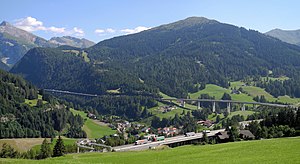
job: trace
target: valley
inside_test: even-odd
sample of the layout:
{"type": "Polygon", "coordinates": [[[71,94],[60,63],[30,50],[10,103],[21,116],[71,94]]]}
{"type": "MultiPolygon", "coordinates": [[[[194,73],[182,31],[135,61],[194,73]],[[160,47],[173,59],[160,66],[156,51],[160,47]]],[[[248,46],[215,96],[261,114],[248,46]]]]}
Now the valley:
{"type": "MultiPolygon", "coordinates": [[[[201,162],[218,163],[292,163],[299,160],[300,112],[300,50],[295,33],[277,30],[265,33],[239,26],[204,17],[191,16],[183,19],[150,27],[139,27],[134,30],[126,29],[99,28],[86,32],[79,27],[54,27],[30,17],[10,23],[3,21],[0,26],[0,163],[197,163],[201,162]],[[104,39],[97,43],[83,38],[93,32],[104,39]],[[43,33],[51,36],[46,39],[37,35],[43,33]]],[[[91,26],[95,23],[84,24],[91,26]]]]}

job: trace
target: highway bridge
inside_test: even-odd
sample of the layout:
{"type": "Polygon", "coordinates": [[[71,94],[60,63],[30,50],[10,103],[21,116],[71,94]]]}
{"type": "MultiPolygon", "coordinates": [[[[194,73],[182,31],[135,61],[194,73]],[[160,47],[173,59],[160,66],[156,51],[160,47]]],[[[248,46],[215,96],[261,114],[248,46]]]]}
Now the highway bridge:
{"type": "Polygon", "coordinates": [[[97,94],[93,94],[83,93],[75,92],[62,90],[50,89],[43,89],[44,91],[49,92],[55,93],[68,94],[82,96],[95,97],[99,96],[97,94]]]}
{"type": "MultiPolygon", "coordinates": [[[[113,150],[118,151],[129,151],[140,150],[144,150],[162,145],[169,145],[182,142],[197,140],[203,138],[203,134],[202,132],[200,133],[196,133],[194,134],[196,135],[187,137],[183,135],[167,138],[163,141],[149,142],[147,144],[137,145],[131,144],[114,147],[112,147],[113,150]]],[[[214,136],[219,132],[225,131],[225,129],[222,129],[218,130],[214,130],[207,134],[208,137],[214,136]]]]}
{"type": "Polygon", "coordinates": [[[174,102],[172,101],[180,102],[180,104],[183,108],[185,106],[185,102],[198,102],[198,104],[197,108],[200,109],[201,107],[201,102],[212,102],[212,111],[215,112],[216,106],[215,108],[216,103],[227,103],[227,112],[230,113],[230,110],[231,104],[241,104],[242,106],[241,110],[244,111],[245,109],[245,105],[247,104],[251,104],[255,107],[258,105],[264,106],[268,106],[284,108],[295,108],[295,106],[291,105],[278,104],[270,103],[252,102],[239,101],[229,100],[223,100],[205,99],[187,99],[169,98],[162,98],[159,100],[164,101],[174,102]]]}
{"type": "MultiPolygon", "coordinates": [[[[229,100],[223,100],[205,99],[192,99],[174,98],[161,98],[156,100],[164,101],[168,101],[170,102],[175,101],[180,102],[181,106],[183,107],[185,106],[185,102],[198,102],[198,104],[197,108],[200,109],[201,107],[201,102],[212,102],[212,111],[215,112],[216,110],[216,103],[227,103],[227,112],[230,113],[231,104],[241,104],[241,110],[244,111],[245,109],[245,105],[247,104],[251,104],[255,107],[258,105],[264,106],[268,106],[284,108],[295,108],[295,106],[291,105],[278,104],[270,103],[252,102],[237,101],[229,100]]],[[[55,93],[68,94],[82,96],[94,97],[98,97],[100,95],[94,94],[83,93],[77,92],[67,91],[63,90],[49,89],[44,89],[44,91],[49,92],[55,93]]]]}

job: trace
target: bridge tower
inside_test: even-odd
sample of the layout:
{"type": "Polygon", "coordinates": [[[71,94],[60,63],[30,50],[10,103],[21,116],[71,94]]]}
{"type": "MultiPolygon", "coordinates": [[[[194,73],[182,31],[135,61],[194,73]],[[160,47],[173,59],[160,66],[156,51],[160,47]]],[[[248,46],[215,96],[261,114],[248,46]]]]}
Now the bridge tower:
{"type": "Polygon", "coordinates": [[[216,111],[216,102],[214,100],[212,103],[212,112],[215,113],[216,111]]]}
{"type": "Polygon", "coordinates": [[[227,112],[229,115],[230,112],[230,107],[231,109],[230,105],[231,107],[230,102],[228,102],[227,105],[227,112]]]}

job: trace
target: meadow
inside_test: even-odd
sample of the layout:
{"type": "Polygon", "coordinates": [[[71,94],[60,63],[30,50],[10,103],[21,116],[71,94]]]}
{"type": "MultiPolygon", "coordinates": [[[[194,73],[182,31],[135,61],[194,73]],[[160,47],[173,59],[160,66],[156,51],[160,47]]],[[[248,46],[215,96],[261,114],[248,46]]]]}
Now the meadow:
{"type": "Polygon", "coordinates": [[[117,131],[113,130],[109,127],[105,125],[101,125],[97,120],[93,120],[87,117],[86,113],[82,112],[84,111],[73,110],[75,109],[70,109],[73,114],[77,114],[81,116],[85,121],[84,123],[83,130],[87,133],[87,137],[92,139],[96,138],[100,138],[104,136],[105,135],[109,135],[117,133],[115,132],[117,131]]]}
{"type": "Polygon", "coordinates": [[[296,137],[292,138],[286,138],[250,141],[234,142],[222,144],[198,146],[200,145],[190,145],[162,150],[150,150],[135,152],[120,152],[98,153],[69,154],[62,157],[48,159],[39,161],[19,159],[0,159],[0,163],[31,164],[39,163],[43,164],[54,163],[58,163],[62,164],[66,163],[79,164],[90,163],[88,164],[97,163],[108,163],[112,164],[117,163],[121,163],[125,164],[128,163],[133,164],[146,163],[168,163],[177,164],[187,163],[191,164],[206,163],[229,163],[233,164],[238,163],[279,163],[300,163],[300,137],[296,137]]]}

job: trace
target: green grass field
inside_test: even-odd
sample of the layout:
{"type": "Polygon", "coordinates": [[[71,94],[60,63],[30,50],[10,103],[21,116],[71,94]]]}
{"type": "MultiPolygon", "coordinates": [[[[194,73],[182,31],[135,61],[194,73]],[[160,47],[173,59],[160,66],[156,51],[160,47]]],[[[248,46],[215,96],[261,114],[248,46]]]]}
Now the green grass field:
{"type": "MultiPolygon", "coordinates": [[[[231,87],[236,87],[237,89],[241,87],[243,88],[243,90],[247,92],[252,98],[257,96],[261,96],[263,95],[269,102],[273,102],[277,101],[282,103],[297,104],[300,102],[300,98],[292,98],[288,96],[280,96],[277,98],[273,97],[272,95],[267,92],[262,88],[257,87],[253,86],[243,86],[244,83],[240,81],[235,81],[237,82],[231,82],[231,87]]],[[[287,77],[283,77],[279,78],[271,78],[269,79],[276,80],[283,80],[281,81],[288,79],[287,77]]]]}
{"type": "Polygon", "coordinates": [[[41,145],[44,139],[42,138],[22,138],[18,139],[0,139],[0,150],[2,147],[3,143],[6,143],[10,145],[15,149],[21,152],[27,151],[28,150],[38,145],[38,146],[41,145]]]}
{"type": "Polygon", "coordinates": [[[245,120],[247,117],[248,116],[255,113],[254,111],[233,111],[235,112],[231,112],[228,116],[228,118],[230,118],[235,115],[240,115],[244,116],[245,120]]]}
{"type": "MultiPolygon", "coordinates": [[[[42,101],[42,95],[38,95],[38,98],[37,99],[29,100],[30,99],[25,99],[25,103],[28,104],[28,105],[33,107],[37,105],[37,103],[38,99],[41,99],[42,101]]],[[[46,104],[47,102],[48,101],[43,101],[43,104],[46,104]]]]}
{"type": "Polygon", "coordinates": [[[207,84],[205,89],[198,91],[199,92],[189,94],[189,95],[191,98],[192,99],[196,99],[202,94],[207,94],[211,96],[212,96],[216,97],[214,98],[220,100],[222,97],[224,93],[229,93],[232,99],[233,100],[237,101],[241,101],[254,102],[253,97],[249,96],[246,94],[240,93],[242,94],[231,94],[231,90],[229,89],[223,88],[219,86],[212,84],[207,84]]]}
{"type": "MultiPolygon", "coordinates": [[[[70,138],[62,137],[64,144],[65,145],[71,145],[75,144],[78,139],[74,139],[70,138]]],[[[41,141],[39,145],[36,145],[31,148],[34,150],[40,150],[42,142],[42,141],[45,139],[41,138],[40,137],[41,141]]],[[[51,149],[53,150],[55,144],[57,140],[57,138],[54,138],[52,143],[50,145],[51,149]]],[[[50,144],[50,140],[52,139],[49,138],[47,139],[50,144]]]]}
{"type": "Polygon", "coordinates": [[[172,97],[161,92],[159,92],[159,95],[163,97],[164,98],[174,98],[176,97],[172,97]]]}
{"type": "Polygon", "coordinates": [[[177,107],[177,109],[175,109],[169,112],[163,113],[159,109],[160,106],[165,106],[167,105],[160,102],[158,102],[158,106],[148,109],[149,111],[150,112],[155,115],[161,118],[161,119],[164,118],[171,118],[169,117],[173,118],[177,112],[178,116],[179,115],[185,110],[187,112],[188,110],[180,108],[181,107],[177,107]]]}
{"type": "MultiPolygon", "coordinates": [[[[288,96],[280,96],[277,98],[274,97],[263,89],[258,87],[252,86],[247,86],[243,85],[244,83],[240,81],[234,81],[236,82],[231,82],[231,84],[230,88],[235,88],[237,89],[241,87],[247,94],[242,93],[240,94],[231,94],[231,90],[229,89],[223,88],[219,86],[212,84],[207,84],[205,89],[199,91],[195,93],[190,93],[189,95],[192,99],[196,99],[202,94],[207,94],[211,96],[213,96],[217,99],[221,99],[221,98],[225,92],[226,93],[230,94],[231,98],[236,101],[241,101],[254,102],[253,98],[257,96],[265,96],[266,100],[270,102],[275,102],[277,101],[283,103],[296,104],[300,103],[300,98],[292,98],[288,96]]],[[[275,79],[283,80],[287,79],[283,77],[281,78],[272,78],[275,79]]]]}
{"type": "Polygon", "coordinates": [[[113,130],[109,127],[104,125],[100,125],[96,120],[89,119],[83,111],[73,110],[75,109],[70,109],[73,114],[79,114],[84,120],[85,118],[85,124],[84,122],[83,130],[87,133],[87,137],[90,138],[100,138],[104,136],[105,135],[115,134],[116,132],[117,131],[113,130]]]}
{"type": "Polygon", "coordinates": [[[70,154],[63,157],[55,158],[51,158],[44,160],[37,161],[20,159],[0,159],[0,163],[20,163],[24,164],[39,163],[43,164],[54,163],[83,163],[81,164],[90,163],[108,163],[112,164],[127,163],[131,164],[138,163],[136,164],[145,163],[164,163],[171,164],[193,163],[197,164],[202,163],[227,163],[234,164],[247,163],[251,164],[256,163],[300,163],[300,137],[295,138],[285,138],[265,140],[246,141],[212,145],[198,146],[183,146],[171,149],[161,150],[151,150],[135,152],[123,152],[101,153],[70,154]]]}

